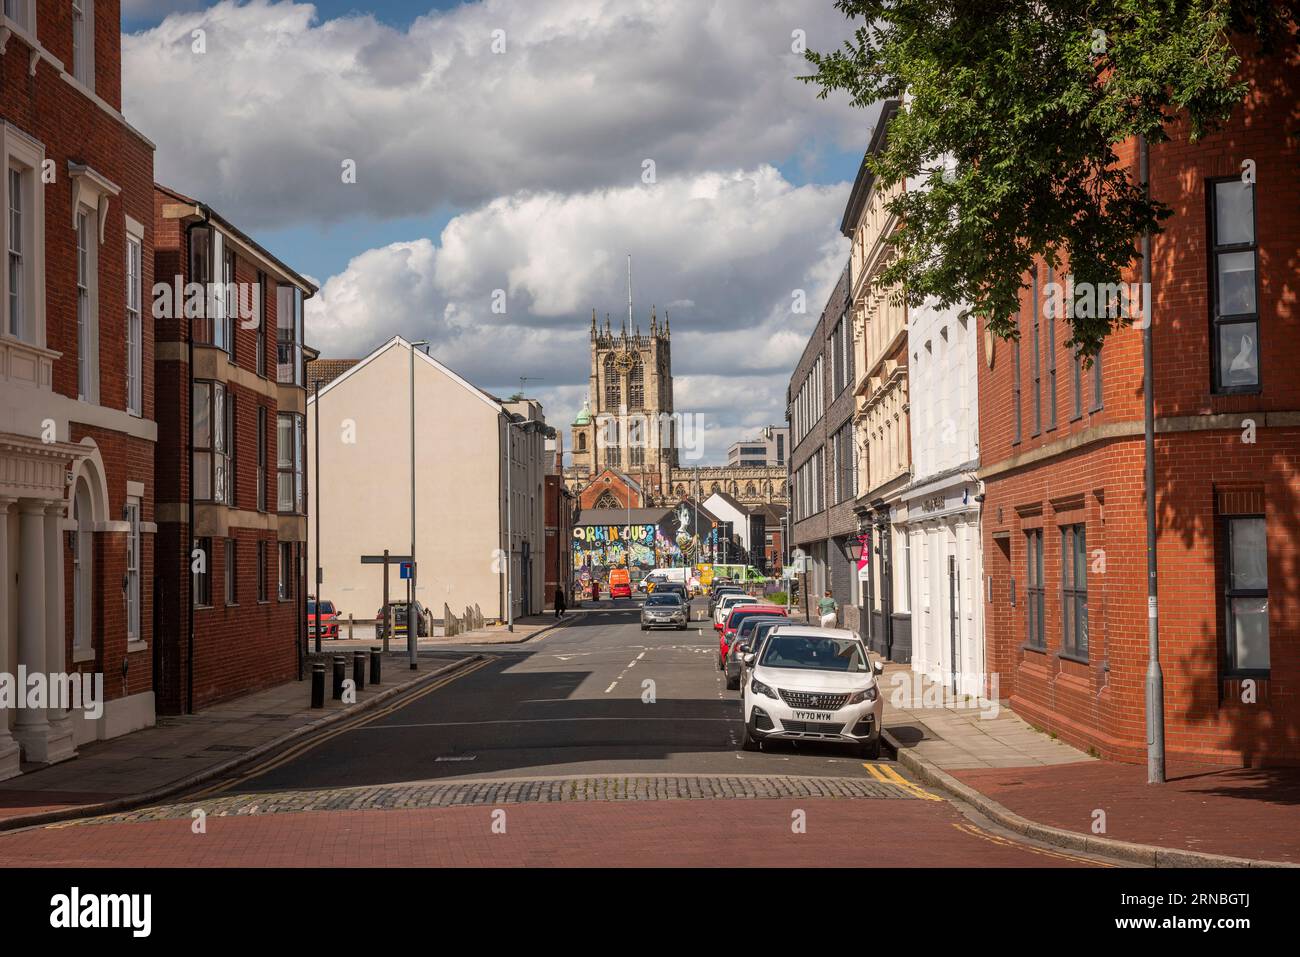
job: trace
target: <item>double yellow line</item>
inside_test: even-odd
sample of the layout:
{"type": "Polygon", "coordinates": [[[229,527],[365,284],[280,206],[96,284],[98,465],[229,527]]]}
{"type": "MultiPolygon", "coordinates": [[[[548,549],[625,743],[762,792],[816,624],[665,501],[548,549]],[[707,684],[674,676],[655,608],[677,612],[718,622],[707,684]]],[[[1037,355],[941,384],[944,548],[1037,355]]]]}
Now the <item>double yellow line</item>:
{"type": "Polygon", "coordinates": [[[376,710],[363,713],[303,742],[289,748],[254,766],[237,778],[219,782],[203,790],[187,795],[188,799],[201,799],[235,788],[251,779],[267,773],[341,735],[386,716],[413,703],[456,680],[466,676],[495,662],[496,657],[486,657],[481,660],[461,668],[434,681],[424,688],[412,694],[398,696],[395,700],[376,710]]]}
{"type": "Polygon", "coordinates": [[[1115,864],[1039,847],[990,833],[969,822],[952,823],[954,828],[964,833],[1001,846],[1012,847],[1049,857],[1097,867],[1115,867],[1115,864]]]}
{"type": "Polygon", "coordinates": [[[900,775],[894,768],[888,765],[879,765],[864,763],[864,766],[873,777],[880,782],[896,787],[913,797],[929,801],[942,801],[942,798],[929,792],[900,775]]]}

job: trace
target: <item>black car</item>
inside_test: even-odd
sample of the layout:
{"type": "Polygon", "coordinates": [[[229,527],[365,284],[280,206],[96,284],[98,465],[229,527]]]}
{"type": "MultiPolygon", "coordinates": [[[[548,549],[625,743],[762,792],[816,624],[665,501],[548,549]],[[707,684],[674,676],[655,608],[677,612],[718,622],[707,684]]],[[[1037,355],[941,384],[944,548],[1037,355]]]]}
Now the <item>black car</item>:
{"type": "MultiPolygon", "coordinates": [[[[393,635],[404,637],[407,633],[407,622],[408,606],[406,602],[390,601],[389,605],[393,613],[393,635]]],[[[417,622],[417,637],[429,637],[431,633],[427,614],[425,609],[419,601],[415,603],[417,622]]],[[[382,639],[384,635],[386,618],[382,606],[376,613],[376,638],[382,639]]]]}
{"type": "Polygon", "coordinates": [[[678,582],[666,581],[656,585],[653,595],[666,594],[674,594],[680,596],[684,604],[689,604],[689,597],[685,586],[678,582]]]}
{"type": "Polygon", "coordinates": [[[708,618],[712,618],[717,605],[722,596],[729,594],[745,594],[744,589],[737,585],[727,584],[713,585],[709,595],[708,618]]]}

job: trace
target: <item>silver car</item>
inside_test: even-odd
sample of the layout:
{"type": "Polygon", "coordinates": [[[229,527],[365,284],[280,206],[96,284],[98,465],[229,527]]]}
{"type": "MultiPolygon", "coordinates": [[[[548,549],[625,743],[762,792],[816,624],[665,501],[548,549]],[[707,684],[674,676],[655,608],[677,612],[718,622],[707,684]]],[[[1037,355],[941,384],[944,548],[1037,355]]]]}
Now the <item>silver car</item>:
{"type": "Polygon", "coordinates": [[[757,651],[767,633],[777,626],[790,624],[790,618],[781,615],[759,616],[746,617],[740,624],[736,636],[729,648],[724,668],[726,689],[731,690],[739,690],[744,671],[744,663],[743,658],[746,650],[757,651]]]}
{"type": "Polygon", "coordinates": [[[642,631],[657,627],[672,627],[678,630],[686,630],[689,612],[687,605],[678,594],[670,592],[649,594],[642,606],[640,623],[642,631]]]}

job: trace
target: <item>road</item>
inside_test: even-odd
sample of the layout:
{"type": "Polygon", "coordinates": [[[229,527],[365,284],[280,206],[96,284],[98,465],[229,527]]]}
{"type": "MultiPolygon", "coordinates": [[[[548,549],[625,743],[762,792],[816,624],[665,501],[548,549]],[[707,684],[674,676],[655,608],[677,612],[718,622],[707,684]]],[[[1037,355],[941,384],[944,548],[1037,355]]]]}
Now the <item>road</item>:
{"type": "Polygon", "coordinates": [[[0,835],[0,866],[519,865],[582,865],[1091,866],[1103,861],[1030,842],[995,828],[918,784],[888,759],[866,762],[828,745],[779,745],[754,754],[739,749],[739,693],[726,690],[715,663],[716,641],[709,623],[694,621],[689,631],[640,631],[635,600],[585,606],[574,622],[524,645],[465,647],[482,659],[385,708],[261,762],[192,796],[117,815],[0,835]]]}

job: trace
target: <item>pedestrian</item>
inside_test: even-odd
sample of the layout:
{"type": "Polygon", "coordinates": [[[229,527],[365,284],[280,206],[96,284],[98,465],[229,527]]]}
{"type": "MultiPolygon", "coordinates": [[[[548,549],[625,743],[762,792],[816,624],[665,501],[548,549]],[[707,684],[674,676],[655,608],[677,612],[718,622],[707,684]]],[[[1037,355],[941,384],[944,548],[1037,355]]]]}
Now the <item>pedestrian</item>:
{"type": "Polygon", "coordinates": [[[600,585],[597,579],[593,578],[591,584],[591,589],[592,601],[594,602],[599,600],[600,585]]]}
{"type": "Polygon", "coordinates": [[[832,596],[832,592],[828,589],[817,603],[820,616],[820,623],[822,628],[833,627],[837,622],[838,604],[832,596]]]}
{"type": "Polygon", "coordinates": [[[564,590],[562,586],[558,586],[555,595],[554,603],[555,611],[555,618],[558,619],[565,613],[566,607],[566,600],[564,590]]]}

